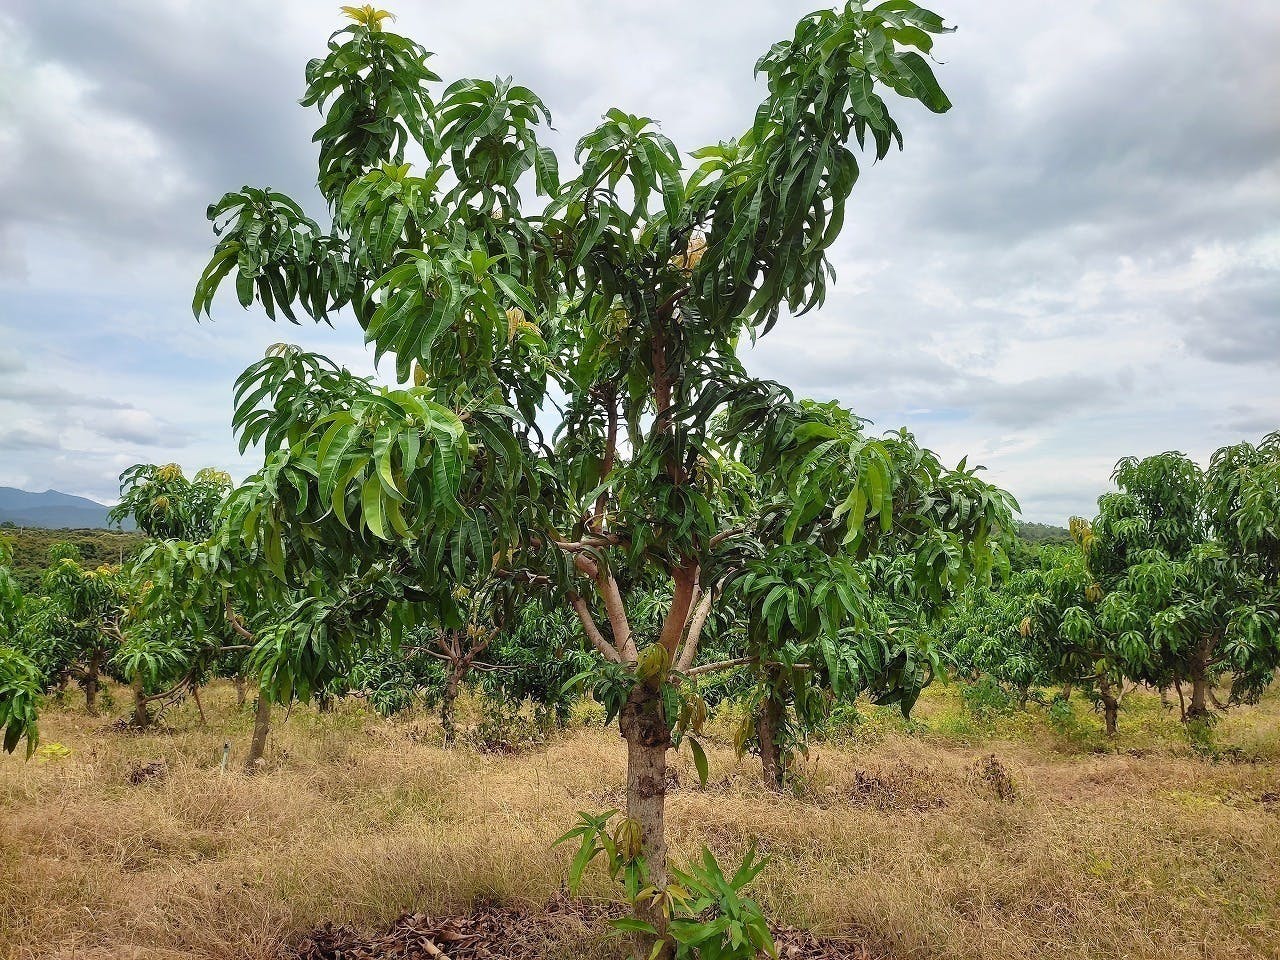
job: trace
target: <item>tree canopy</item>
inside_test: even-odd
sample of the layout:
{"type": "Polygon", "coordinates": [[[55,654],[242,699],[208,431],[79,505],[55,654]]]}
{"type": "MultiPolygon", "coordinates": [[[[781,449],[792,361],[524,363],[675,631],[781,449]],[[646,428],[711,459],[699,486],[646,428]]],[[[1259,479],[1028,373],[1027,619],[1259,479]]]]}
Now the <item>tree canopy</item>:
{"type": "MultiPolygon", "coordinates": [[[[355,581],[380,595],[375,610],[398,630],[425,617],[456,629],[468,620],[454,585],[492,578],[552,591],[574,610],[588,640],[609,667],[594,688],[621,719],[633,766],[628,815],[640,824],[644,860],[659,888],[665,875],[660,792],[647,786],[686,713],[679,672],[693,668],[709,606],[728,596],[778,642],[784,616],[796,631],[830,638],[865,614],[849,572],[894,525],[895,477],[890,449],[845,412],[797,402],[783,386],[751,377],[738,358],[738,344],[821,304],[833,273],[826,253],[844,225],[848,197],[861,172],[856,145],[882,160],[903,137],[880,91],[889,90],[939,113],[950,107],[926,59],[944,22],[915,4],[889,0],[870,9],[857,2],[809,15],[756,63],[769,92],[741,137],[694,151],[692,169],[650,119],[613,109],[577,143],[572,172],[537,137],[551,115],[536,93],[509,80],[460,79],[440,88],[424,47],[383,29],[384,12],[362,7],[307,69],[304,103],[320,109],[318,185],[332,217],[326,229],[276,190],[251,188],[227,195],[208,210],[220,238],[195,294],[195,310],[209,310],[219,284],[232,278],[240,301],[296,322],[354,312],[377,359],[390,358],[402,387],[382,387],[315,356],[279,346],[237,382],[234,424],[244,445],[263,444],[265,468],[229,498],[228,523],[283,583],[323,578],[333,598],[355,581]],[[627,599],[656,588],[669,599],[655,633],[635,634],[627,599]],[[426,161],[417,168],[404,161],[411,143],[426,161]],[[796,584],[806,595],[778,602],[796,584]]],[[[914,570],[933,583],[988,565],[1008,504],[975,480],[948,509],[900,514],[936,535],[914,570]]],[[[316,600],[260,659],[264,675],[303,689],[321,683],[351,632],[328,627],[347,601],[316,600]]]]}
{"type": "MultiPolygon", "coordinates": [[[[1010,518],[1011,500],[964,466],[948,471],[906,432],[878,438],[849,410],[798,400],[785,386],[750,375],[738,349],[821,305],[835,274],[827,254],[846,224],[849,197],[868,157],[881,161],[904,143],[888,95],[943,113],[951,107],[929,64],[935,37],[949,31],[939,16],[905,0],[855,1],[808,15],[756,62],[768,91],[739,137],[682,154],[651,119],[611,108],[565,160],[538,140],[552,116],[536,93],[508,79],[440,81],[423,46],[385,29],[386,11],[344,7],[351,20],[307,66],[303,104],[320,110],[318,187],[329,213],[323,226],[280,191],[252,186],[226,195],[207,211],[218,239],[192,300],[197,315],[210,311],[223,282],[275,320],[330,322],[354,314],[375,357],[395,369],[395,386],[354,375],[325,358],[279,343],[237,380],[233,423],[242,447],[261,446],[264,466],[227,497],[208,541],[191,551],[170,540],[166,555],[198,565],[203,578],[164,578],[166,588],[199,579],[270,605],[271,615],[251,635],[253,668],[273,698],[307,697],[350,669],[361,650],[424,626],[458,631],[475,619],[460,586],[495,582],[571,609],[600,665],[590,685],[628,741],[627,833],[639,837],[626,874],[645,881],[634,932],[660,955],[676,901],[666,882],[663,818],[667,748],[687,741],[705,771],[697,736],[705,710],[691,685],[707,623],[737,621],[756,662],[805,659],[835,685],[870,661],[849,654],[849,630],[869,632],[891,616],[872,588],[881,575],[900,579],[894,595],[936,605],[964,578],[989,571],[1010,518]]],[[[122,508],[166,538],[189,535],[162,485],[178,481],[163,468],[134,475],[122,508]]],[[[910,700],[921,672],[893,651],[874,672],[879,694],[910,700]]]]}

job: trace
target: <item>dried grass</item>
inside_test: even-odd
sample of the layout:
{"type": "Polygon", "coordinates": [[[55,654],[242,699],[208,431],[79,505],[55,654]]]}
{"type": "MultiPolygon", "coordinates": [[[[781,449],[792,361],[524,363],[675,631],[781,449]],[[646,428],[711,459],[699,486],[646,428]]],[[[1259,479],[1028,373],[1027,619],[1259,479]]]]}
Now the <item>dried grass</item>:
{"type": "MultiPolygon", "coordinates": [[[[485,900],[533,908],[562,890],[569,853],[549,843],[573,821],[576,810],[617,802],[624,778],[617,732],[596,727],[577,728],[535,752],[493,757],[435,747],[429,718],[387,723],[349,705],[324,716],[300,707],[272,734],[267,772],[251,779],[236,773],[251,725],[227,686],[204,697],[211,724],[202,728],[189,707],[169,715],[170,732],[129,737],[68,707],[49,714],[44,740],[71,748],[69,756],[0,761],[0,957],[28,958],[270,958],[277,943],[327,921],[385,927],[406,907],[432,914],[458,914],[485,900]],[[224,739],[232,742],[231,774],[218,775],[224,739]]],[[[926,702],[924,727],[908,732],[884,719],[876,735],[852,745],[819,744],[802,769],[802,788],[780,797],[758,787],[752,765],[713,745],[713,785],[700,791],[687,756],[680,756],[668,820],[677,857],[689,857],[703,841],[733,857],[755,838],[774,859],[755,891],[777,922],[855,937],[895,958],[1100,958],[1234,960],[1280,957],[1280,804],[1266,800],[1280,789],[1274,739],[1280,730],[1280,699],[1239,711],[1221,727],[1255,762],[1215,762],[1195,755],[1154,718],[1116,748],[1079,731],[1065,740],[1034,717],[959,738],[948,732],[949,693],[926,702]]],[[[618,952],[601,930],[577,929],[547,956],[608,957],[618,952]]],[[[584,896],[613,896],[605,877],[592,876],[584,896]]]]}

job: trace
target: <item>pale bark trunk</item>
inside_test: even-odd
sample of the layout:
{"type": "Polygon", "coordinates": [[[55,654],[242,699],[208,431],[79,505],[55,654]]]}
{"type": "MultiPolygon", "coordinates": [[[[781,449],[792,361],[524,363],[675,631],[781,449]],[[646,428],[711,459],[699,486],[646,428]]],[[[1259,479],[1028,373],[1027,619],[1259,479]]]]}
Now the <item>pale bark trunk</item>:
{"type": "Polygon", "coordinates": [[[237,708],[243,708],[247,700],[247,684],[244,675],[238,675],[234,678],[233,682],[237,698],[237,708]]]}
{"type": "MultiPolygon", "coordinates": [[[[636,685],[622,711],[619,725],[627,744],[627,815],[639,824],[642,841],[642,853],[647,868],[649,882],[662,889],[666,882],[665,802],[667,785],[667,751],[670,744],[670,732],[666,723],[661,695],[644,683],[636,685]]],[[[642,906],[637,914],[657,928],[660,938],[665,938],[668,919],[659,912],[642,906]]],[[[656,940],[651,934],[637,934],[634,956],[647,960],[652,956],[656,940]]],[[[664,960],[672,955],[668,944],[655,955],[664,960]]]]}
{"type": "Polygon", "coordinates": [[[101,652],[95,652],[89,661],[87,668],[84,689],[87,713],[91,716],[98,716],[97,699],[100,688],[99,677],[102,656],[101,652]]]}
{"type": "Polygon", "coordinates": [[[441,723],[443,735],[443,743],[445,747],[452,747],[456,741],[456,701],[460,690],[461,678],[456,668],[451,670],[446,686],[441,699],[441,723]]]}
{"type": "Polygon", "coordinates": [[[1117,724],[1120,701],[1112,692],[1112,685],[1107,679],[1099,679],[1099,692],[1103,707],[1106,733],[1108,737],[1115,737],[1117,732],[1117,724]]]}
{"type": "Polygon", "coordinates": [[[757,731],[764,783],[767,788],[776,792],[782,790],[786,773],[779,737],[782,725],[784,706],[775,696],[770,695],[766,697],[757,717],[757,731]]]}
{"type": "Polygon", "coordinates": [[[259,761],[263,758],[270,727],[271,709],[271,702],[260,689],[256,706],[254,728],[249,753],[246,759],[245,770],[246,774],[254,774],[257,770],[259,761]]]}
{"type": "Polygon", "coordinates": [[[144,688],[144,683],[141,674],[136,674],[132,680],[131,684],[134,696],[135,706],[132,723],[138,730],[145,730],[149,728],[152,720],[144,688]]]}
{"type": "Polygon", "coordinates": [[[1186,713],[1186,719],[1200,719],[1209,715],[1208,698],[1208,661],[1210,649],[1211,638],[1206,637],[1199,644],[1191,664],[1192,694],[1190,706],[1186,713]]]}

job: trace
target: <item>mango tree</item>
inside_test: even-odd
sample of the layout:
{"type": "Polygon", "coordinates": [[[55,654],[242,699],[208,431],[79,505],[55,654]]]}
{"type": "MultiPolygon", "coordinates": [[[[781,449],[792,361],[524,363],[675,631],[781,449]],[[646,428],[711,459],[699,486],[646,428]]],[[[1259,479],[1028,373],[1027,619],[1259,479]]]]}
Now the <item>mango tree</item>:
{"type": "Polygon", "coordinates": [[[1130,638],[1133,677],[1159,685],[1190,683],[1192,700],[1184,715],[1190,720],[1209,716],[1216,682],[1228,673],[1231,678],[1230,702],[1253,701],[1270,682],[1280,662],[1280,511],[1280,434],[1271,434],[1256,446],[1244,443],[1218,449],[1206,470],[1179,452],[1119,460],[1112,477],[1119,490],[1099,498],[1099,514],[1090,527],[1088,563],[1106,595],[1100,605],[1101,625],[1115,635],[1130,638]]]}
{"type": "Polygon", "coordinates": [[[1090,571],[1085,553],[1090,535],[1089,526],[1078,520],[1072,522],[1072,533],[1078,540],[1070,547],[1047,545],[1039,550],[1033,565],[1004,577],[997,587],[969,590],[943,625],[941,642],[947,657],[964,676],[984,676],[1014,691],[1023,705],[1033,687],[1059,685],[1066,691],[1078,687],[1091,697],[1102,713],[1107,734],[1114,737],[1126,682],[1134,677],[1135,665],[1145,656],[1143,636],[1111,629],[1100,612],[1103,591],[1090,571]]]}
{"type": "MultiPolygon", "coordinates": [[[[203,717],[198,688],[212,668],[208,647],[200,642],[203,624],[185,619],[175,590],[189,589],[190,585],[171,582],[156,566],[171,555],[154,549],[154,544],[126,567],[143,601],[132,610],[131,627],[114,662],[128,675],[135,691],[135,725],[144,728],[151,724],[150,702],[173,703],[190,693],[203,717]],[[165,580],[165,592],[156,604],[155,578],[165,580]]],[[[232,486],[229,474],[209,467],[188,478],[177,463],[160,465],[139,463],[125,470],[120,477],[120,501],[107,516],[116,524],[130,518],[141,532],[154,541],[181,542],[204,540],[211,534],[219,506],[232,486]]]]}
{"type": "Polygon", "coordinates": [[[594,651],[587,650],[578,620],[563,602],[557,603],[550,597],[542,597],[540,602],[528,602],[520,605],[493,642],[487,658],[496,669],[482,671],[476,685],[486,695],[504,701],[518,703],[529,700],[537,712],[562,725],[569,720],[570,711],[579,691],[571,681],[594,664],[594,651]]]}
{"type": "MultiPolygon", "coordinates": [[[[190,692],[199,706],[197,687],[219,671],[232,670],[238,679],[255,671],[251,656],[262,639],[261,632],[290,610],[297,597],[261,574],[261,559],[237,537],[229,540],[220,526],[220,515],[212,520],[212,536],[198,543],[172,539],[156,540],[144,548],[128,568],[137,591],[128,638],[116,660],[159,691],[148,698],[171,702],[190,692]]],[[[264,685],[259,691],[252,736],[245,765],[247,772],[255,772],[265,750],[275,692],[264,685]]]]}
{"type": "MultiPolygon", "coordinates": [[[[880,439],[864,436],[861,422],[834,405],[807,405],[806,435],[814,450],[791,472],[778,467],[776,450],[738,447],[739,459],[752,463],[753,479],[749,515],[740,519],[729,546],[741,552],[725,577],[744,641],[742,654],[730,662],[745,664],[757,679],[749,722],[738,735],[738,747],[752,746],[760,755],[766,785],[777,789],[784,783],[793,748],[803,748],[809,732],[824,720],[836,698],[849,700],[866,691],[877,703],[898,705],[906,715],[937,669],[928,622],[946,607],[970,576],[985,577],[999,558],[1015,504],[1010,496],[983,482],[963,464],[951,471],[905,431],[880,439]],[[849,491],[838,474],[848,467],[824,455],[826,445],[846,446],[856,472],[870,482],[849,491]]],[[[718,666],[710,664],[690,670],[696,674],[718,666]]]]}
{"type": "MultiPolygon", "coordinates": [[[[860,166],[855,144],[881,160],[903,138],[880,93],[887,89],[939,113],[950,108],[926,59],[943,21],[911,3],[889,0],[869,10],[858,2],[808,16],[756,63],[769,89],[743,136],[697,150],[693,170],[651,120],[613,109],[579,141],[570,175],[537,136],[551,116],[535,93],[510,81],[458,80],[439,91],[423,47],[384,30],[385,11],[350,8],[355,23],[332,35],[327,55],[308,64],[305,103],[323,110],[318,184],[331,216],[323,228],[296,201],[267,188],[228,194],[208,210],[220,238],[194,295],[196,312],[208,310],[222,281],[232,279],[240,302],[292,320],[354,313],[377,360],[390,357],[402,388],[380,388],[312,355],[281,348],[240,377],[234,422],[243,443],[265,446],[265,467],[240,500],[241,536],[260,550],[281,583],[323,577],[330,593],[259,642],[264,677],[304,694],[330,666],[349,657],[352,600],[394,618],[408,605],[442,623],[465,622],[454,585],[490,576],[556,596],[572,610],[603,666],[593,687],[619,722],[627,747],[627,865],[641,919],[634,923],[643,956],[664,954],[675,894],[666,884],[665,798],[667,752],[675,740],[692,738],[700,714],[679,674],[697,667],[702,626],[751,551],[742,541],[761,536],[764,550],[797,548],[794,576],[808,579],[832,625],[855,621],[860,604],[846,591],[843,565],[809,563],[800,531],[812,503],[740,537],[734,479],[744,468],[733,452],[740,441],[771,448],[781,475],[827,477],[823,500],[881,502],[893,498],[882,471],[867,468],[861,438],[817,439],[826,422],[779,385],[751,377],[738,358],[739,343],[766,335],[787,314],[802,314],[822,304],[832,272],[826,252],[840,233],[860,166]],[[655,633],[633,631],[630,595],[657,582],[671,599],[655,633]],[[425,159],[418,171],[404,160],[410,144],[425,159]],[[521,195],[530,188],[544,199],[527,207],[521,195]]],[[[855,539],[869,513],[850,508],[836,521],[855,539]]]]}
{"type": "Polygon", "coordinates": [[[580,625],[565,608],[527,601],[509,609],[491,594],[471,593],[464,597],[468,616],[465,626],[449,629],[427,621],[410,630],[401,642],[386,641],[360,650],[349,674],[335,676],[320,697],[362,696],[380,715],[392,715],[421,703],[439,709],[443,743],[450,746],[457,740],[456,699],[464,687],[473,687],[493,705],[530,703],[539,720],[563,724],[580,689],[572,682],[593,664],[584,651],[580,625]]]}
{"type": "Polygon", "coordinates": [[[191,478],[187,478],[178,464],[171,463],[163,465],[135,464],[120,475],[120,502],[109,512],[108,519],[116,524],[130,518],[141,532],[154,539],[201,541],[210,535],[219,506],[233,485],[227,473],[211,468],[203,468],[191,478]]]}
{"type": "Polygon", "coordinates": [[[24,599],[21,587],[9,568],[12,561],[12,545],[9,539],[0,534],[0,645],[9,642],[17,631],[22,613],[24,599]]]}
{"type": "Polygon", "coordinates": [[[24,598],[9,568],[12,557],[10,540],[0,535],[0,731],[4,731],[0,739],[5,752],[12,752],[23,738],[27,739],[29,756],[38,742],[37,712],[44,680],[35,664],[18,649],[17,637],[24,613],[24,598]]]}
{"type": "Polygon", "coordinates": [[[127,600],[127,584],[121,568],[112,564],[88,571],[82,567],[74,550],[60,550],[56,544],[51,553],[52,562],[42,577],[43,603],[31,604],[23,631],[24,646],[51,685],[69,677],[77,681],[84,691],[87,711],[91,715],[97,715],[97,698],[111,658],[123,643],[127,600]]]}

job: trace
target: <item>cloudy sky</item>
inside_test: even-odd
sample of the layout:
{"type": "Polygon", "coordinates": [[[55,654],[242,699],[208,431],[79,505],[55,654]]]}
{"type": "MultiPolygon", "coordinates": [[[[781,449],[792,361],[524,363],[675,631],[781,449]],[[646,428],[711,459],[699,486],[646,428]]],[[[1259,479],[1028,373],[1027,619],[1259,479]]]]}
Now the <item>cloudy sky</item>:
{"type": "MultiPolygon", "coordinates": [[[[1117,457],[1177,448],[1203,458],[1219,445],[1280,429],[1280,3],[1250,0],[1029,3],[1024,0],[939,0],[931,5],[960,28],[938,44],[939,76],[956,106],[942,118],[905,105],[898,113],[907,147],[864,173],[835,260],[840,280],[823,311],[781,325],[749,358],[753,369],[817,398],[837,398],[885,429],[906,425],[951,461],[967,454],[1022,501],[1025,518],[1053,523],[1091,510],[1117,457]]],[[[120,469],[138,460],[221,466],[243,476],[254,461],[237,455],[229,427],[233,378],[277,339],[301,343],[365,372],[370,364],[353,323],[336,329],[279,326],[224,299],[201,325],[190,314],[191,289],[211,243],[204,206],[247,182],[313,199],[315,114],[297,106],[305,60],[322,51],[339,5],[308,0],[7,0],[0,11],[0,484],[112,499],[120,469]]],[[[557,145],[569,146],[611,105],[662,119],[664,129],[685,151],[741,132],[761,95],[750,66],[816,0],[536,0],[398,0],[396,28],[436,50],[435,69],[446,77],[511,75],[543,96],[555,115],[557,145]]]]}

